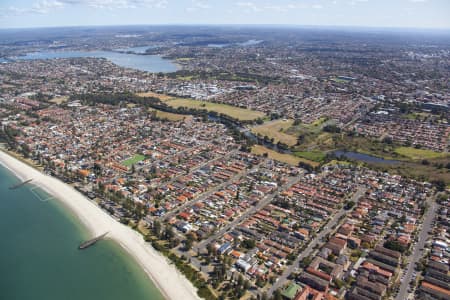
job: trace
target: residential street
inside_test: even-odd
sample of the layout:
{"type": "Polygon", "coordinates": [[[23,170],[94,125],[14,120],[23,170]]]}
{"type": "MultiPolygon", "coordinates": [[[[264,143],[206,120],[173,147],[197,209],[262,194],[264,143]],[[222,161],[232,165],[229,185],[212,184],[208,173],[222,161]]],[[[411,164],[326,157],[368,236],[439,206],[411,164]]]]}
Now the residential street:
{"type": "Polygon", "coordinates": [[[201,194],[193,199],[189,201],[187,201],[180,206],[175,208],[165,215],[164,214],[163,219],[167,221],[168,220],[175,215],[180,212],[185,208],[194,203],[198,201],[201,201],[205,199],[214,193],[225,187],[234,181],[240,178],[245,176],[250,172],[258,169],[260,165],[260,163],[249,170],[245,170],[245,171],[237,174],[228,180],[222,183],[206,192],[201,194]]]}
{"type": "MultiPolygon", "coordinates": [[[[283,287],[287,280],[290,274],[299,266],[299,262],[306,257],[310,256],[313,252],[315,247],[320,243],[321,243],[323,238],[334,230],[338,228],[338,226],[343,220],[340,221],[340,218],[349,212],[353,210],[345,210],[343,207],[339,212],[335,214],[331,220],[327,223],[322,231],[312,240],[310,242],[306,250],[301,253],[296,259],[283,273],[267,292],[269,297],[279,288],[283,287]]],[[[352,196],[351,200],[357,203],[364,194],[366,192],[366,188],[362,187],[359,187],[355,194],[352,196]]]]}
{"type": "Polygon", "coordinates": [[[432,228],[433,221],[436,214],[437,205],[433,198],[430,204],[430,206],[426,212],[424,218],[418,241],[413,250],[412,255],[408,259],[409,262],[405,272],[405,276],[402,281],[399,291],[397,295],[396,300],[403,300],[407,299],[409,293],[408,292],[409,284],[412,279],[416,263],[423,257],[424,253],[424,247],[426,242],[430,235],[429,232],[432,228]]]}
{"type": "Polygon", "coordinates": [[[298,181],[298,177],[292,177],[288,182],[288,183],[278,188],[276,192],[268,195],[264,198],[255,206],[249,209],[239,217],[232,222],[227,225],[219,231],[200,243],[194,247],[195,250],[204,248],[208,244],[224,234],[238,224],[244,220],[249,216],[253,214],[267,205],[271,202],[273,198],[277,196],[281,191],[288,189],[298,181]]]}

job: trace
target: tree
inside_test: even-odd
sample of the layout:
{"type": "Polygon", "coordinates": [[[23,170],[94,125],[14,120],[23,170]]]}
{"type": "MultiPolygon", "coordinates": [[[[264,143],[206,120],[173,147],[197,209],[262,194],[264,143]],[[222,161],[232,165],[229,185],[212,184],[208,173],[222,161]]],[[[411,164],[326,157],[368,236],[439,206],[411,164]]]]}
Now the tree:
{"type": "Polygon", "coordinates": [[[441,192],[444,191],[446,186],[444,181],[442,180],[434,180],[431,182],[434,186],[435,184],[436,189],[441,192]]]}
{"type": "Polygon", "coordinates": [[[280,290],[278,289],[276,290],[275,291],[273,297],[274,300],[282,300],[283,298],[280,290]]]}
{"type": "Polygon", "coordinates": [[[299,267],[305,268],[310,265],[311,261],[312,263],[312,258],[310,257],[306,257],[301,260],[299,265],[301,266],[299,267]]]}
{"type": "Polygon", "coordinates": [[[243,286],[244,280],[244,279],[242,275],[243,274],[239,274],[237,283],[238,283],[239,286],[243,286]]]}
{"type": "Polygon", "coordinates": [[[384,247],[391,250],[397,251],[402,253],[406,251],[406,247],[401,244],[397,241],[388,241],[384,243],[384,247]]]}
{"type": "Polygon", "coordinates": [[[241,246],[247,249],[251,249],[255,248],[256,244],[256,241],[252,239],[247,239],[243,241],[242,241],[241,245],[243,245],[241,246]]]}
{"type": "Polygon", "coordinates": [[[174,238],[175,234],[172,228],[173,227],[168,226],[170,227],[167,227],[164,233],[164,236],[166,240],[172,240],[170,239],[174,238]]]}
{"type": "Polygon", "coordinates": [[[190,239],[186,239],[184,245],[185,245],[185,249],[183,250],[187,251],[191,250],[193,245],[193,241],[190,239]]]}
{"type": "Polygon", "coordinates": [[[349,210],[354,207],[355,203],[354,201],[347,201],[345,207],[343,207],[347,210],[349,210]]]}
{"type": "Polygon", "coordinates": [[[245,290],[249,290],[251,288],[251,284],[249,280],[245,280],[244,283],[244,288],[245,290]]]}
{"type": "Polygon", "coordinates": [[[323,131],[325,132],[334,133],[339,133],[341,132],[341,128],[337,127],[339,126],[333,125],[327,125],[323,127],[323,131]]]}
{"type": "Polygon", "coordinates": [[[162,227],[160,222],[158,220],[154,220],[156,221],[153,221],[153,225],[152,230],[155,236],[156,235],[158,237],[160,236],[161,230],[162,227]]]}
{"type": "Polygon", "coordinates": [[[175,248],[176,247],[180,244],[180,240],[178,238],[174,238],[169,241],[169,245],[171,248],[175,248]]]}
{"type": "Polygon", "coordinates": [[[300,134],[297,139],[297,145],[301,145],[304,141],[305,140],[305,136],[302,134],[300,134]]]}
{"type": "Polygon", "coordinates": [[[216,254],[216,252],[214,247],[211,243],[207,245],[208,255],[208,256],[212,256],[216,254]]]}
{"type": "Polygon", "coordinates": [[[261,288],[264,287],[265,283],[265,282],[262,278],[258,276],[255,283],[257,286],[261,288]]]}
{"type": "Polygon", "coordinates": [[[390,145],[394,142],[393,141],[392,137],[388,136],[387,136],[383,138],[382,142],[386,144],[390,145]]]}

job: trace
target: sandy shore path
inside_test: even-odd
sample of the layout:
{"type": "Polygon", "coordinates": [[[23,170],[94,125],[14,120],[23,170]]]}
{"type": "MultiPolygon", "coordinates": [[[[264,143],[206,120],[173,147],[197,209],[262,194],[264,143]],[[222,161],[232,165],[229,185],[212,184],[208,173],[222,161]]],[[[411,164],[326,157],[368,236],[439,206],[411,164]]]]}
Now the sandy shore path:
{"type": "Polygon", "coordinates": [[[180,273],[176,270],[175,266],[170,264],[166,258],[151,247],[143,238],[139,233],[124,225],[118,222],[85,197],[80,193],[68,185],[57,179],[46,175],[26,164],[14,158],[0,150],[0,163],[9,169],[23,180],[33,178],[32,183],[40,187],[63,203],[73,211],[94,236],[102,234],[108,230],[108,237],[119,243],[142,267],[167,299],[181,299],[185,300],[196,299],[201,299],[197,296],[195,287],[180,273]]]}

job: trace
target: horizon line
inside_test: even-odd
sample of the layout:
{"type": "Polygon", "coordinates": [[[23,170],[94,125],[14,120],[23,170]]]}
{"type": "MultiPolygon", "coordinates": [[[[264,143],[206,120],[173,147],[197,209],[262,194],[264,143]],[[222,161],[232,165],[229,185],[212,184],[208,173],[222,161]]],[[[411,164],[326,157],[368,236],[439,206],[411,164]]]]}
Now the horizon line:
{"type": "Polygon", "coordinates": [[[29,27],[0,27],[0,30],[23,30],[69,28],[104,27],[137,27],[141,26],[158,27],[198,27],[202,26],[211,27],[234,27],[238,26],[247,27],[263,27],[300,28],[307,28],[312,29],[312,28],[335,29],[364,29],[375,30],[412,31],[437,31],[450,33],[450,27],[415,27],[393,26],[382,26],[360,25],[319,25],[297,24],[287,24],[245,23],[241,24],[235,23],[225,23],[221,24],[207,23],[156,23],[154,24],[149,23],[145,24],[105,24],[73,25],[37,26],[29,27]]]}

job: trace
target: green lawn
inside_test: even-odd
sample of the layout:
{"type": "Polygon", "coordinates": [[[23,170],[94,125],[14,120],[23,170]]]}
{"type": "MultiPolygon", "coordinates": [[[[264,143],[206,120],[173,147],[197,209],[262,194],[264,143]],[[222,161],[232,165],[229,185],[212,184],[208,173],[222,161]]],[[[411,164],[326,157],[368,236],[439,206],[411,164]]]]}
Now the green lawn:
{"type": "Polygon", "coordinates": [[[281,120],[270,121],[254,127],[250,130],[254,133],[262,136],[266,136],[274,139],[274,143],[281,142],[289,146],[294,146],[297,142],[297,137],[294,135],[284,133],[294,124],[294,120],[283,120],[279,119],[281,120]]]}
{"type": "Polygon", "coordinates": [[[126,160],[122,162],[123,165],[127,167],[130,167],[135,164],[146,159],[146,157],[144,155],[136,154],[134,156],[129,159],[126,160]]]}
{"type": "Polygon", "coordinates": [[[295,155],[306,159],[318,162],[322,162],[325,159],[326,155],[324,152],[318,151],[298,151],[293,153],[295,154],[295,155]]]}
{"type": "Polygon", "coordinates": [[[267,156],[268,157],[274,160],[280,161],[291,165],[298,166],[300,162],[303,162],[308,164],[314,167],[318,167],[320,164],[317,162],[302,158],[294,155],[288,154],[283,154],[260,145],[254,145],[251,150],[252,153],[258,155],[262,155],[266,154],[267,156]]]}
{"type": "Polygon", "coordinates": [[[201,101],[190,99],[175,98],[177,99],[165,101],[166,104],[175,108],[182,107],[192,108],[197,109],[205,109],[209,111],[213,111],[224,114],[242,121],[254,120],[260,118],[264,118],[265,114],[264,113],[248,109],[241,108],[225,104],[214,103],[205,101],[201,101]]]}
{"type": "Polygon", "coordinates": [[[438,152],[437,152],[430,150],[422,149],[418,149],[411,147],[399,147],[395,149],[395,153],[406,157],[414,160],[429,159],[443,158],[449,155],[448,153],[438,152]]]}

